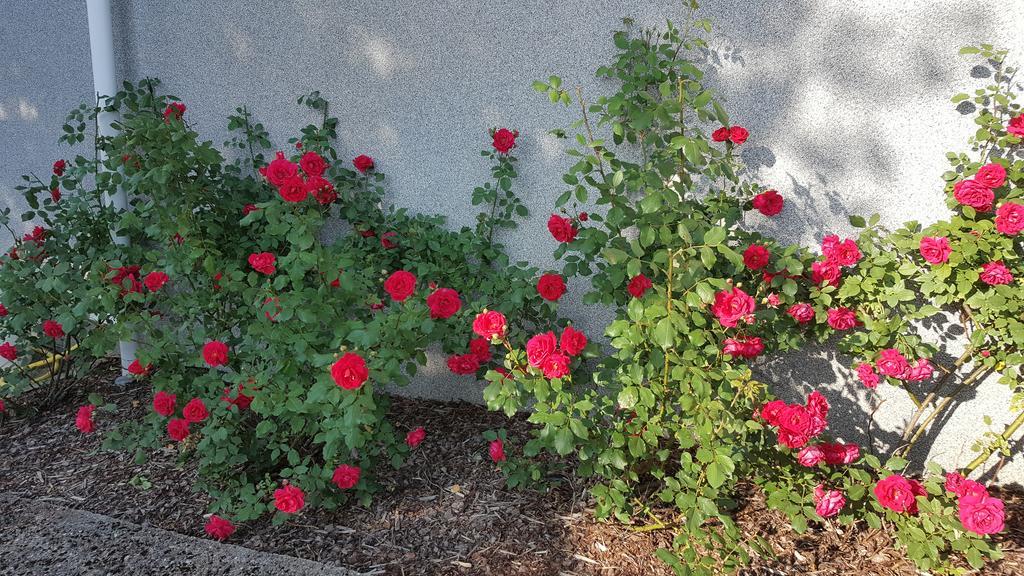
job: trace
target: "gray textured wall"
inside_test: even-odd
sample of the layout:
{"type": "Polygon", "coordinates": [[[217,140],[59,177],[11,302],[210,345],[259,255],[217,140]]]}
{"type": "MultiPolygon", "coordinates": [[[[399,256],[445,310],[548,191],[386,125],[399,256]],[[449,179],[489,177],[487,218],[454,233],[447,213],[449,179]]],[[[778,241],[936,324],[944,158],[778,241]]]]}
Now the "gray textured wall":
{"type": "MultiPolygon", "coordinates": [[[[469,191],[489,175],[478,153],[491,126],[512,126],[522,131],[520,190],[535,216],[504,239],[514,257],[549,267],[553,245],[544,227],[548,208],[562,189],[559,176],[568,164],[560,143],[544,133],[574,120],[574,111],[551,106],[530,89],[530,80],[558,74],[593,97],[603,89],[591,74],[611,53],[610,33],[626,15],[645,25],[680,16],[679,0],[542,2],[440,1],[237,0],[217,1],[114,0],[119,72],[125,80],[155,75],[188,104],[190,122],[216,143],[224,140],[225,117],[239,104],[248,104],[280,144],[312,118],[292,103],[297,95],[319,88],[341,118],[341,149],[346,156],[369,153],[389,178],[392,202],[422,211],[447,213],[453,226],[472,223],[469,191]]],[[[800,1],[706,0],[703,11],[717,22],[710,73],[734,119],[752,131],[742,153],[761,179],[787,196],[786,212],[774,222],[751,216],[750,224],[784,239],[815,244],[828,230],[849,233],[846,214],[879,212],[890,225],[909,219],[932,221],[946,213],[941,194],[945,151],[961,148],[972,124],[949,105],[948,96],[980,81],[956,51],[963,44],[991,40],[1024,59],[1024,3],[1019,0],[899,1],[804,0],[800,1]]],[[[23,171],[47,172],[53,159],[65,153],[54,144],[64,112],[92,93],[84,2],[6,0],[0,4],[3,58],[0,68],[0,195],[8,205],[21,206],[11,189],[23,171]]],[[[763,372],[791,396],[824,385],[840,420],[834,427],[853,439],[865,440],[868,398],[827,348],[812,355],[766,362],[763,372]]],[[[944,434],[925,442],[932,455],[948,465],[971,460],[964,433],[982,429],[981,414],[999,414],[1009,397],[1005,388],[989,384],[956,410],[944,434]]],[[[411,392],[425,396],[479,399],[480,385],[448,375],[444,364],[435,360],[411,392]]],[[[898,391],[884,385],[879,390],[886,416],[872,432],[878,442],[888,442],[911,408],[898,391]]],[[[592,334],[600,331],[606,316],[574,304],[567,309],[592,334]]],[[[1002,479],[1024,480],[1024,461],[1019,457],[1002,472],[1002,479]]]]}

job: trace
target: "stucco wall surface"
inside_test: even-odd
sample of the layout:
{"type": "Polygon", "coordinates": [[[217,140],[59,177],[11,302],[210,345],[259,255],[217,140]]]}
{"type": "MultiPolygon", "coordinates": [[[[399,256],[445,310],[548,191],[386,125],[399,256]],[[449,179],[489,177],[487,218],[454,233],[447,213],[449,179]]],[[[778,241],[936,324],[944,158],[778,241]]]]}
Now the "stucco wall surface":
{"type": "MultiPolygon", "coordinates": [[[[340,149],[347,158],[366,152],[389,177],[389,201],[421,211],[447,214],[453,227],[472,223],[471,189],[488,178],[488,168],[478,155],[490,126],[508,126],[521,130],[519,192],[533,211],[531,219],[502,239],[514,258],[550,268],[553,245],[544,226],[552,201],[562,190],[560,175],[570,165],[560,142],[545,132],[575,120],[575,110],[550,105],[530,88],[530,81],[557,73],[592,99],[609,87],[593,79],[593,71],[613,54],[610,33],[626,15],[644,26],[683,16],[679,0],[448,1],[424,2],[373,0],[231,0],[211,1],[113,0],[120,79],[156,76],[189,106],[189,120],[214,143],[225,140],[226,115],[246,103],[280,146],[312,117],[293,102],[297,96],[318,88],[340,118],[340,149]]],[[[707,0],[701,10],[717,24],[707,67],[734,120],[751,130],[742,155],[763,180],[788,198],[784,213],[772,221],[751,215],[749,224],[785,240],[816,244],[825,233],[851,234],[846,215],[878,212],[890,226],[911,219],[930,222],[947,213],[941,194],[946,151],[960,149],[973,124],[950,105],[948,96],[985,81],[984,71],[956,54],[959,46],[986,40],[1005,47],[1024,60],[1024,2],[1017,0],[902,1],[836,0],[707,0]]],[[[55,144],[63,114],[92,93],[84,2],[6,0],[0,4],[0,151],[0,199],[17,210],[23,205],[12,189],[23,171],[47,172],[53,160],[67,153],[55,144]]],[[[762,363],[762,377],[791,399],[821,387],[833,403],[836,429],[852,440],[868,441],[867,415],[873,402],[885,401],[881,420],[870,432],[879,445],[889,443],[912,409],[901,393],[884,384],[872,400],[851,378],[846,360],[824,349],[762,363]]],[[[942,435],[927,438],[922,448],[945,464],[964,464],[972,455],[964,440],[983,428],[982,414],[1001,414],[1009,396],[1005,387],[988,383],[954,412],[942,435]]],[[[408,393],[424,396],[478,400],[481,385],[451,376],[437,357],[408,393]]],[[[608,315],[579,305],[580,286],[570,286],[568,313],[592,335],[600,332],[608,315]]],[[[1000,474],[1003,480],[1024,481],[1024,461],[1019,457],[1000,474]]]]}

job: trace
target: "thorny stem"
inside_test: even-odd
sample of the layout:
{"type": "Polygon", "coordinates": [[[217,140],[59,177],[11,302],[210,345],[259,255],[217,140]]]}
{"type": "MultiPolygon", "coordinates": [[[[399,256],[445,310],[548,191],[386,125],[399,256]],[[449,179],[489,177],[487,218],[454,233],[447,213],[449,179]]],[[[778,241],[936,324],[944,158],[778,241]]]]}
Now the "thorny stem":
{"type": "Polygon", "coordinates": [[[940,414],[945,411],[948,407],[959,394],[989,373],[989,369],[984,366],[980,366],[974,369],[956,389],[935,408],[931,414],[917,427],[909,441],[902,449],[902,454],[908,454],[913,446],[921,437],[931,422],[940,414]]]}
{"type": "MultiPolygon", "coordinates": [[[[996,448],[994,444],[982,450],[982,451],[965,469],[968,475],[980,466],[994,453],[996,448]]],[[[1000,436],[1004,441],[1008,441],[1021,426],[1024,425],[1024,412],[1022,412],[1009,424],[1008,424],[1000,436]]]]}
{"type": "Polygon", "coordinates": [[[593,146],[594,141],[594,137],[586,108],[586,104],[582,94],[582,89],[578,85],[576,88],[577,98],[580,105],[586,130],[588,135],[588,143],[592,149],[595,157],[598,161],[598,167],[603,179],[607,181],[607,177],[603,167],[603,161],[599,152],[596,147],[593,146]]]}

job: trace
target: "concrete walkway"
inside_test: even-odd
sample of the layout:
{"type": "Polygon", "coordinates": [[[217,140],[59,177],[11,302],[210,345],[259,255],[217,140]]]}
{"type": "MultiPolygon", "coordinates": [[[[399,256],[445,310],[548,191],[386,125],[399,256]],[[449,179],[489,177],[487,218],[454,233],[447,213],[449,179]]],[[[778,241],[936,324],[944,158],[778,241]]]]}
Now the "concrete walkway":
{"type": "Polygon", "coordinates": [[[254,575],[297,576],[356,576],[355,572],[302,559],[255,551],[237,546],[186,536],[152,527],[143,526],[88,512],[70,509],[43,502],[0,496],[0,575],[38,576],[100,576],[130,574],[138,576],[159,575],[247,576],[254,575]]]}

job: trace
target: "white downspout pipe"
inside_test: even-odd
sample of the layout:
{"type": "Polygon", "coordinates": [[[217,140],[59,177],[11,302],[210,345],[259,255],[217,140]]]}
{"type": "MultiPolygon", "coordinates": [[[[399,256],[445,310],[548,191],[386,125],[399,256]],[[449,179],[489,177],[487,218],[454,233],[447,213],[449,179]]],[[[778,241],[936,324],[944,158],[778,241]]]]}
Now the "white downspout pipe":
{"type": "MultiPolygon", "coordinates": [[[[112,19],[109,0],[86,0],[93,78],[97,102],[102,102],[103,97],[111,97],[117,92],[116,83],[113,40],[112,19]]],[[[117,379],[117,383],[126,384],[129,380],[127,368],[135,359],[136,347],[135,341],[120,341],[118,345],[121,361],[121,377],[117,379]]],[[[99,136],[113,136],[116,132],[112,125],[118,119],[118,113],[103,111],[98,114],[97,123],[99,136]]],[[[120,211],[128,209],[127,193],[123,188],[119,188],[111,194],[103,196],[107,204],[120,211]]],[[[112,233],[113,242],[125,246],[129,245],[129,238],[112,233]]],[[[101,151],[100,163],[107,159],[105,154],[101,151]]]]}

